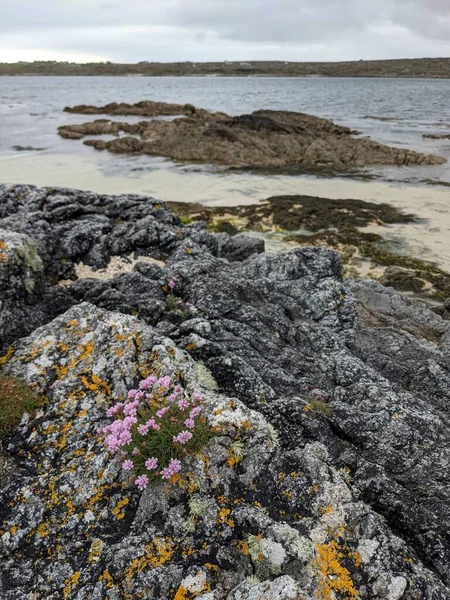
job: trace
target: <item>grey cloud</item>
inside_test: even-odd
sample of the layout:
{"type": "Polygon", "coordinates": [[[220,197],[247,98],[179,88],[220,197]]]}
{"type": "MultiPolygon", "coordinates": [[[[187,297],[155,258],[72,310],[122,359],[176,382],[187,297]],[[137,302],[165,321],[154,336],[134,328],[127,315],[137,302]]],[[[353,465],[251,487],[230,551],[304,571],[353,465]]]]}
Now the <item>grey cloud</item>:
{"type": "Polygon", "coordinates": [[[389,23],[406,28],[417,34],[432,38],[438,36],[450,41],[450,0],[379,0],[375,2],[360,0],[230,0],[178,0],[178,22],[186,26],[208,27],[229,39],[285,42],[320,41],[337,39],[354,34],[378,24],[389,23]]]}
{"type": "Polygon", "coordinates": [[[346,60],[361,58],[383,58],[450,55],[450,0],[276,0],[20,0],[0,0],[0,48],[24,48],[99,55],[115,61],[160,60],[237,60],[241,59],[266,60],[346,60]]]}
{"type": "Polygon", "coordinates": [[[177,0],[128,0],[124,1],[114,0],[104,1],[100,0],[20,0],[1,0],[0,19],[0,29],[8,32],[44,29],[65,28],[72,29],[96,26],[146,25],[155,25],[169,23],[170,14],[177,5],[177,0]]]}

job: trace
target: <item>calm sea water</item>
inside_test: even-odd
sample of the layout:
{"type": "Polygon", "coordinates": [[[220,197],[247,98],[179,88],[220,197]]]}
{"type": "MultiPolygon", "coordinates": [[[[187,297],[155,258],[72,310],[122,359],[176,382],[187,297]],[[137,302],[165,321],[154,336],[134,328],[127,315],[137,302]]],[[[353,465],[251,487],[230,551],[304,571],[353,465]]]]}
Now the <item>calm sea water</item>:
{"type": "MultiPolygon", "coordinates": [[[[145,99],[194,104],[201,107],[238,114],[263,108],[301,111],[328,118],[359,130],[364,134],[384,143],[442,155],[450,159],[450,140],[429,140],[421,138],[423,133],[450,133],[450,80],[346,78],[219,78],[213,77],[195,78],[173,77],[157,78],[134,77],[0,77],[0,176],[3,181],[7,175],[1,169],[2,159],[9,159],[15,155],[26,164],[26,157],[39,151],[17,152],[13,146],[29,146],[40,149],[39,155],[80,155],[96,164],[104,174],[121,174],[163,168],[178,168],[168,161],[151,157],[130,157],[99,153],[77,141],[63,140],[56,134],[58,125],[83,122],[91,118],[83,115],[70,115],[63,112],[65,105],[86,104],[103,104],[114,101],[135,102],[145,99]]],[[[450,184],[450,162],[444,166],[419,168],[384,168],[369,171],[385,180],[425,185],[436,184],[450,184]]],[[[23,175],[23,183],[27,180],[26,166],[23,175]]]]}

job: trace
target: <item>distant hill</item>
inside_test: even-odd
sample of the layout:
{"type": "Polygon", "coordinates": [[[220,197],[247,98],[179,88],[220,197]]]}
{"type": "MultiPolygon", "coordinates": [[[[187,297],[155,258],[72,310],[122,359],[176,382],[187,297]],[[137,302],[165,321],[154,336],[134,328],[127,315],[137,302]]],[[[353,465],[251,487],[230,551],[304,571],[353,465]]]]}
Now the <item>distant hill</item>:
{"type": "Polygon", "coordinates": [[[303,62],[257,61],[197,63],[193,62],[165,63],[141,62],[136,64],[102,63],[79,64],[53,61],[6,63],[0,63],[0,75],[15,75],[38,76],[48,75],[57,76],[198,76],[214,75],[219,76],[292,76],[363,77],[422,78],[450,78],[450,58],[421,58],[423,59],[367,60],[343,62],[303,62]]]}

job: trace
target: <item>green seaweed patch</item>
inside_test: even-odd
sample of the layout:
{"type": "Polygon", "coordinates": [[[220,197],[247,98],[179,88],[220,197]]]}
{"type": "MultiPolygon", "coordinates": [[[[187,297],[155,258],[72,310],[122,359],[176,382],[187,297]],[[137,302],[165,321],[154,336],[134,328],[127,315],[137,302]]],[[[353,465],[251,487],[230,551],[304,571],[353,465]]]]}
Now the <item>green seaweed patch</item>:
{"type": "Polygon", "coordinates": [[[9,376],[0,372],[0,435],[7,434],[19,424],[24,413],[34,414],[38,409],[44,405],[46,400],[32,391],[26,383],[17,378],[9,376]]]}
{"type": "Polygon", "coordinates": [[[402,213],[394,207],[384,203],[380,204],[354,199],[345,199],[339,200],[301,195],[271,197],[257,204],[228,207],[208,207],[197,204],[170,202],[169,207],[183,219],[189,218],[195,221],[201,220],[206,222],[212,231],[224,231],[231,234],[246,230],[259,231],[293,232],[300,230],[315,232],[325,229],[335,228],[340,231],[344,229],[362,227],[375,223],[379,225],[394,223],[407,223],[416,221],[415,215],[402,213]],[[234,232],[225,230],[228,224],[234,228],[234,232]]]}

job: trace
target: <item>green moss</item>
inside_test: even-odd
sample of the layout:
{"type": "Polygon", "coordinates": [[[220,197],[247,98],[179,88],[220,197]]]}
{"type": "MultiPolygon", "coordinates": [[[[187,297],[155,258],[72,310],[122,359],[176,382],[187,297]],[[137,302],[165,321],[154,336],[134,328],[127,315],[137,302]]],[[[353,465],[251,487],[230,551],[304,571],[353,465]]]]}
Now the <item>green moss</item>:
{"type": "Polygon", "coordinates": [[[191,224],[193,222],[191,217],[187,216],[181,216],[180,218],[181,222],[185,225],[191,224]]]}
{"type": "Polygon", "coordinates": [[[0,435],[8,433],[19,424],[24,413],[34,414],[35,411],[45,403],[45,399],[37,395],[23,382],[16,378],[8,376],[0,372],[0,435]]]}

